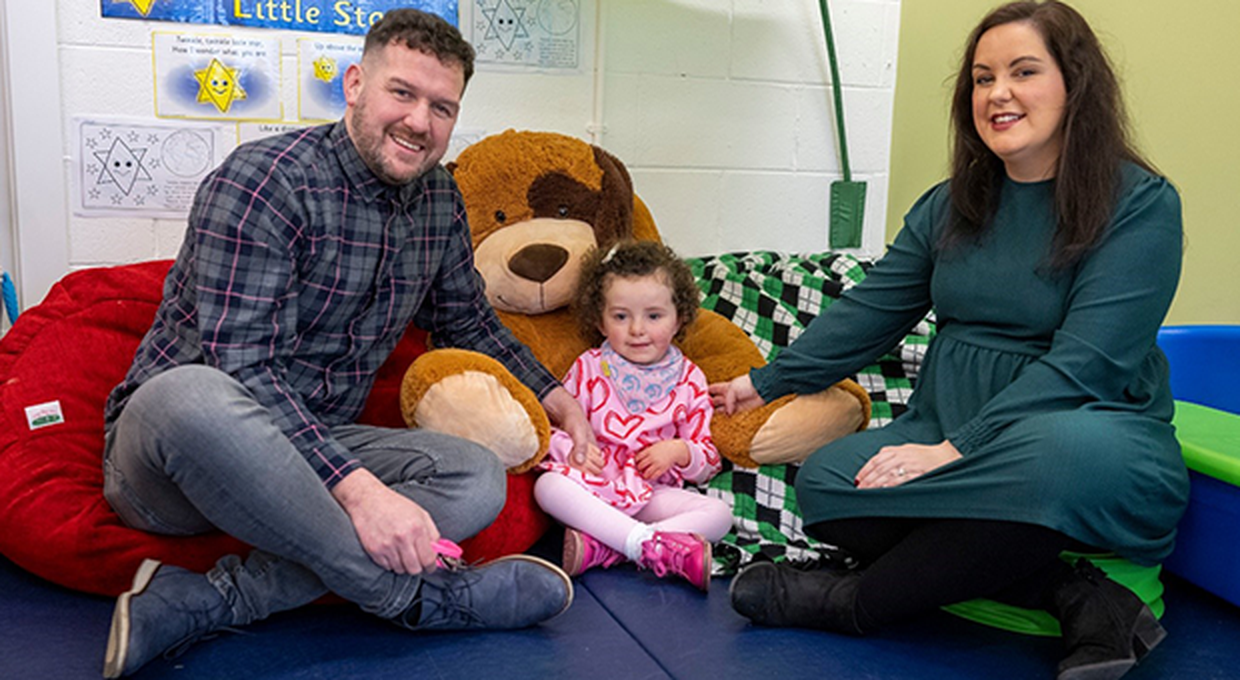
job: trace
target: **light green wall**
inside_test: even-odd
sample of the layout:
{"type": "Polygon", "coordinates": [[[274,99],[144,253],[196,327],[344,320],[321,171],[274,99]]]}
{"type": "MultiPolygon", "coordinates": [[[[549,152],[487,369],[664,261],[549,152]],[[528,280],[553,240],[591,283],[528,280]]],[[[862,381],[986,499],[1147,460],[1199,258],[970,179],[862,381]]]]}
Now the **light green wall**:
{"type": "MultiPolygon", "coordinates": [[[[1091,24],[1107,48],[1121,78],[1138,143],[1153,163],[1177,185],[1183,201],[1186,238],[1184,273],[1167,323],[1240,323],[1240,229],[1234,224],[1240,217],[1240,61],[1240,3],[1235,0],[1073,0],[1073,4],[1091,24]]],[[[887,228],[889,240],[900,226],[904,212],[925,189],[946,176],[948,144],[948,98],[966,35],[987,11],[998,4],[993,0],[903,0],[893,130],[891,176],[887,228]]]]}

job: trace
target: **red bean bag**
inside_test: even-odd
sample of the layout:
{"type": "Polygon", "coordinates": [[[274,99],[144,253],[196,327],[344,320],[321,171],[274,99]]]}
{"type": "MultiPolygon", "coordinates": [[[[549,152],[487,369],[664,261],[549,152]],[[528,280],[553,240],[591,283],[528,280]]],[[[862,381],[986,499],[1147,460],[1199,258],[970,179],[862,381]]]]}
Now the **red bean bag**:
{"type": "MultiPolygon", "coordinates": [[[[179,538],[148,534],[125,527],[102,497],[103,406],[111,389],[122,380],[158,306],[169,260],[85,270],[69,274],[54,286],[42,303],[24,312],[0,342],[0,506],[0,553],[32,573],[69,588],[113,597],[127,589],[138,563],[149,557],[204,572],[222,555],[249,550],[245,545],[221,533],[179,538]]],[[[546,531],[551,522],[532,500],[532,475],[509,476],[508,502],[493,526],[463,544],[467,560],[481,560],[526,550],[546,531]]],[[[425,334],[411,328],[382,369],[359,422],[403,428],[399,405],[400,381],[408,365],[425,347],[425,334]]]]}

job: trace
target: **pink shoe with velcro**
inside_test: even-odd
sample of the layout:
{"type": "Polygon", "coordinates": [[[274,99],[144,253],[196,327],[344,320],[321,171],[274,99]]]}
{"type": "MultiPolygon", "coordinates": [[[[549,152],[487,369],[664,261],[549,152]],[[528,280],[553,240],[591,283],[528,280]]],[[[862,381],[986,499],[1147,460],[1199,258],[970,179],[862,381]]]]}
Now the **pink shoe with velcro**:
{"type": "Polygon", "coordinates": [[[604,544],[588,534],[572,528],[566,528],[564,539],[562,565],[564,570],[570,577],[579,575],[589,569],[597,566],[607,568],[626,560],[624,555],[604,544]]]}
{"type": "Polygon", "coordinates": [[[711,544],[700,535],[695,533],[655,532],[654,536],[642,544],[642,556],[638,563],[639,567],[650,569],[657,576],[662,578],[669,573],[683,578],[705,592],[709,590],[712,555],[711,544]]]}

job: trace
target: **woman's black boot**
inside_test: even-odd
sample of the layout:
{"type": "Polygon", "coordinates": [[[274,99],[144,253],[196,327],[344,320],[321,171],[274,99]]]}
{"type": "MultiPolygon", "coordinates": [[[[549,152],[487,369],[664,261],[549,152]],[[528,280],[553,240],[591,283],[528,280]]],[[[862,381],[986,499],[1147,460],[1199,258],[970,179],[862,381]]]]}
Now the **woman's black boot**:
{"type": "Polygon", "coordinates": [[[1149,608],[1131,591],[1110,579],[1092,563],[1082,559],[1077,562],[1075,569],[1056,586],[1052,594],[1052,607],[1059,620],[1068,654],[1058,666],[1058,680],[1108,680],[1121,677],[1167,635],[1149,608]]]}
{"type": "Polygon", "coordinates": [[[856,603],[860,573],[828,570],[803,571],[782,563],[760,562],[745,567],[733,579],[729,592],[733,608],[754,623],[762,625],[812,628],[860,636],[862,632],[857,622],[856,603]]]}

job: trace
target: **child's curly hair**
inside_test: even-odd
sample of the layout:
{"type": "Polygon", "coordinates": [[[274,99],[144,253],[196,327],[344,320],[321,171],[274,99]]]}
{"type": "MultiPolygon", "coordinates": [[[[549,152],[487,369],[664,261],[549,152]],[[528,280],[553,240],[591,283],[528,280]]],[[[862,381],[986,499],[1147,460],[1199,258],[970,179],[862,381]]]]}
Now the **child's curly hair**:
{"type": "Polygon", "coordinates": [[[627,240],[619,242],[607,249],[593,248],[583,256],[580,284],[571,302],[582,336],[597,346],[604,338],[599,329],[602,321],[607,287],[612,277],[633,278],[659,275],[672,291],[672,300],[680,327],[674,339],[681,340],[685,330],[697,317],[700,304],[700,294],[693,275],[687,264],[668,247],[656,242],[627,240]]]}

